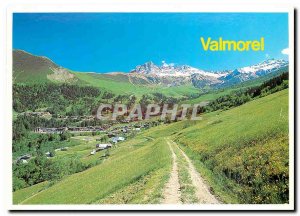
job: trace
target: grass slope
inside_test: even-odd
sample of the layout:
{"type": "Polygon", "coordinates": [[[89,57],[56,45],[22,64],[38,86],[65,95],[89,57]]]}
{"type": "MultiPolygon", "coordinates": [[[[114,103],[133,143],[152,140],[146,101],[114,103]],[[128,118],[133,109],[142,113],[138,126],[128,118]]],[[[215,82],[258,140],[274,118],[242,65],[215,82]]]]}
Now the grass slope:
{"type": "Polygon", "coordinates": [[[158,85],[140,85],[134,84],[130,82],[127,75],[121,74],[117,74],[113,75],[105,74],[90,73],[72,72],[78,79],[80,84],[87,85],[107,90],[113,93],[118,94],[126,94],[130,95],[135,94],[138,98],[145,94],[155,93],[158,92],[163,94],[167,96],[180,97],[184,95],[189,95],[195,93],[199,93],[200,90],[190,85],[177,86],[171,87],[165,87],[158,85]]]}
{"type": "MultiPolygon", "coordinates": [[[[101,164],[81,173],[75,174],[25,200],[23,204],[90,203],[158,203],[160,199],[162,188],[167,178],[172,162],[169,149],[162,137],[169,137],[179,144],[182,148],[193,161],[195,166],[204,178],[208,181],[212,191],[225,203],[284,203],[288,202],[289,187],[288,183],[289,179],[288,164],[289,160],[288,123],[288,89],[267,96],[250,102],[230,110],[213,112],[203,115],[203,121],[182,121],[152,128],[142,133],[135,138],[121,144],[118,148],[112,149],[111,156],[101,164]]],[[[190,183],[183,172],[181,179],[187,186],[187,195],[192,194],[188,187],[190,183]]],[[[22,201],[17,190],[14,194],[14,200],[22,201]]],[[[193,198],[186,196],[186,202],[192,202],[193,198]]],[[[181,169],[185,169],[184,165],[181,169]]]]}
{"type": "Polygon", "coordinates": [[[220,176],[213,179],[219,179],[225,190],[233,191],[236,197],[239,202],[246,203],[279,203],[288,202],[288,178],[289,174],[288,169],[288,101],[288,89],[277,93],[223,113],[219,115],[213,113],[205,118],[208,118],[199,125],[184,130],[173,138],[178,142],[190,148],[192,151],[197,153],[194,158],[204,164],[207,169],[211,170],[214,174],[220,176]],[[231,180],[227,184],[225,180],[231,180]]]}
{"type": "Polygon", "coordinates": [[[30,187],[25,188],[14,192],[13,197],[13,203],[15,204],[19,204],[25,200],[35,195],[41,191],[45,189],[49,186],[49,182],[43,182],[38,184],[37,184],[30,187]]]}
{"type": "Polygon", "coordinates": [[[13,82],[16,83],[37,84],[52,83],[75,83],[79,80],[74,79],[74,75],[67,69],[60,67],[48,58],[47,57],[37,56],[33,55],[22,50],[13,50],[13,82]]]}
{"type": "Polygon", "coordinates": [[[209,181],[215,192],[224,202],[237,203],[284,203],[288,202],[288,181],[289,177],[288,166],[288,155],[289,151],[288,132],[288,89],[253,101],[227,111],[210,113],[203,115],[203,120],[198,122],[185,121],[155,128],[147,133],[153,137],[166,136],[171,136],[175,142],[179,143],[191,158],[202,175],[209,181]]]}
{"type": "Polygon", "coordinates": [[[51,81],[47,79],[48,74],[49,75],[54,73],[53,72],[50,68],[57,68],[58,66],[52,62],[52,61],[45,57],[41,57],[32,55],[24,51],[20,50],[16,50],[14,51],[13,52],[13,74],[14,82],[23,83],[47,83],[51,81]]]}
{"type": "MultiPolygon", "coordinates": [[[[156,171],[157,170],[170,166],[171,160],[168,147],[160,140],[149,140],[142,138],[136,138],[138,139],[123,143],[119,148],[112,152],[112,156],[101,164],[81,173],[78,173],[64,179],[64,180],[26,200],[25,200],[24,204],[71,204],[94,203],[119,190],[156,171]]],[[[153,185],[159,185],[159,181],[157,183],[153,185]]],[[[18,200],[20,198],[14,198],[18,200]]]]}

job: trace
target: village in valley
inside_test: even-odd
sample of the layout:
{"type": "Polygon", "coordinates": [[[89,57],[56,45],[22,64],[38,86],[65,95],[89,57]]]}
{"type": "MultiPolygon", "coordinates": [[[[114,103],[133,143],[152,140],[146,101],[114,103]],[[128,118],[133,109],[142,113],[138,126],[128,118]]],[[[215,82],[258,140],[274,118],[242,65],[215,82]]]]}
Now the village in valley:
{"type": "Polygon", "coordinates": [[[289,41],[290,14],[284,13],[231,13],[46,13],[12,13],[13,28],[12,53],[8,56],[10,81],[7,86],[12,93],[11,111],[7,112],[7,119],[12,118],[11,124],[6,124],[7,136],[11,136],[11,184],[7,187],[13,193],[9,203],[16,209],[30,209],[36,205],[42,208],[50,206],[61,209],[75,206],[92,205],[92,209],[114,209],[116,205],[130,204],[126,208],[139,204],[169,204],[178,208],[200,208],[217,204],[244,204],[274,204],[280,204],[282,209],[288,209],[293,206],[294,175],[291,157],[293,132],[290,127],[293,123],[291,106],[294,102],[291,98],[294,86],[293,65],[289,63],[294,54],[289,41]],[[266,53],[239,52],[235,53],[229,52],[211,53],[213,40],[219,37],[222,31],[227,42],[235,38],[249,37],[264,45],[263,33],[268,36],[265,49],[266,53]],[[200,52],[201,43],[205,46],[206,53],[200,52]],[[209,41],[203,34],[211,33],[209,41]]]}
{"type": "MultiPolygon", "coordinates": [[[[81,145],[84,145],[86,154],[81,157],[96,157],[99,152],[105,153],[100,158],[109,156],[109,149],[117,147],[119,143],[132,138],[140,132],[149,128],[163,124],[163,121],[156,121],[152,120],[146,121],[139,121],[119,120],[117,121],[113,121],[101,124],[101,126],[90,126],[80,127],[76,126],[54,127],[37,127],[31,132],[37,134],[54,135],[60,135],[64,133],[70,134],[69,142],[79,141],[79,145],[69,146],[62,146],[51,151],[44,152],[44,154],[48,159],[53,158],[56,156],[62,156],[65,154],[70,156],[70,152],[77,154],[76,148],[81,145]],[[90,151],[87,153],[87,146],[90,151]]],[[[65,120],[70,119],[76,122],[87,121],[95,121],[95,116],[61,116],[54,116],[60,120],[65,120]]],[[[48,112],[44,112],[27,112],[20,114],[32,117],[44,118],[48,119],[55,118],[48,112]]],[[[14,163],[18,163],[27,164],[30,159],[35,158],[29,153],[17,157],[14,163]]]]}

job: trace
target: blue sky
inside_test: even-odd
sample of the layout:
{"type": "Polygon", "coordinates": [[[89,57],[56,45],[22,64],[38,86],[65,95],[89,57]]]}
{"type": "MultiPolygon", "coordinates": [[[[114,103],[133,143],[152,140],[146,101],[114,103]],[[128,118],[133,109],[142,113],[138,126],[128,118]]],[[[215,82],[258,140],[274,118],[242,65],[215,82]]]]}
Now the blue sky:
{"type": "Polygon", "coordinates": [[[110,72],[117,71],[128,72],[137,65],[150,61],[159,64],[164,61],[181,65],[186,64],[195,67],[208,70],[221,70],[232,69],[258,63],[268,58],[280,58],[287,59],[288,55],[284,55],[280,52],[288,46],[288,13],[147,13],[26,13],[15,13],[13,17],[13,49],[21,49],[34,54],[48,57],[61,66],[77,71],[110,72]],[[228,40],[253,40],[265,37],[265,51],[256,52],[252,51],[244,52],[229,51],[225,52],[204,52],[199,37],[217,39],[221,37],[228,40]]]}

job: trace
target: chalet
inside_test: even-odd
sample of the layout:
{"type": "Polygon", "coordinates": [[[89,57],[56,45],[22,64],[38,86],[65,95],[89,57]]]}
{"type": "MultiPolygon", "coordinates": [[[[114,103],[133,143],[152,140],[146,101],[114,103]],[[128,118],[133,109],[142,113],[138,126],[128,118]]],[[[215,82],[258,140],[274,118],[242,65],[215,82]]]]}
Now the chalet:
{"type": "Polygon", "coordinates": [[[124,141],[126,139],[123,137],[118,137],[118,141],[124,141]]]}
{"type": "Polygon", "coordinates": [[[53,157],[53,154],[50,152],[46,152],[45,154],[47,158],[52,157],[53,157]]]}
{"type": "Polygon", "coordinates": [[[28,163],[28,159],[32,158],[31,157],[31,155],[27,154],[25,155],[23,155],[18,158],[17,158],[16,162],[19,163],[27,164],[28,163]]]}
{"type": "Polygon", "coordinates": [[[112,147],[112,144],[96,144],[96,150],[99,150],[97,151],[107,149],[112,147]]]}
{"type": "Polygon", "coordinates": [[[25,155],[23,155],[18,158],[18,160],[27,160],[31,158],[31,155],[27,154],[25,155]]]}
{"type": "Polygon", "coordinates": [[[118,138],[116,137],[112,137],[111,140],[113,143],[117,143],[118,142],[118,138]]]}
{"type": "Polygon", "coordinates": [[[126,139],[124,137],[118,136],[116,137],[112,137],[111,140],[113,143],[118,143],[119,141],[123,141],[126,139]]]}

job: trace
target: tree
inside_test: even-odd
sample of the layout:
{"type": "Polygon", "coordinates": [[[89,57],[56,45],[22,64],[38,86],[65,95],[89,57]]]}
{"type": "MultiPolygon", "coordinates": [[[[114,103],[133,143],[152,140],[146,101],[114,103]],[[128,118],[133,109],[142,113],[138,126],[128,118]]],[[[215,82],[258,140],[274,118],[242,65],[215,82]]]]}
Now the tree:
{"type": "Polygon", "coordinates": [[[70,133],[65,131],[66,132],[61,133],[60,136],[60,140],[63,141],[68,140],[71,136],[71,134],[70,133]]]}
{"type": "Polygon", "coordinates": [[[107,135],[103,135],[105,136],[101,137],[101,142],[108,142],[109,138],[107,135]]]}
{"type": "Polygon", "coordinates": [[[27,184],[24,180],[24,179],[16,177],[17,176],[13,175],[13,191],[15,191],[26,187],[27,185],[27,184]]]}

